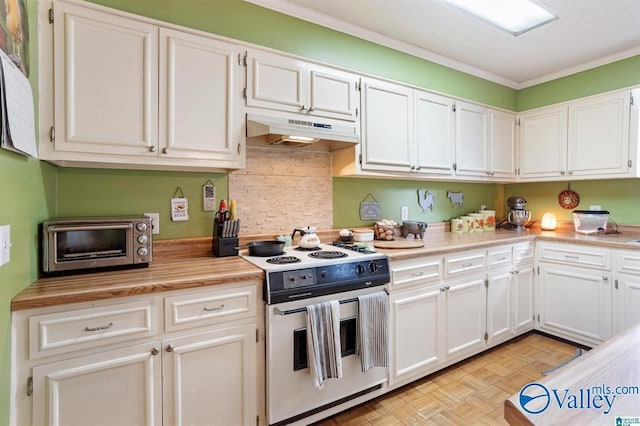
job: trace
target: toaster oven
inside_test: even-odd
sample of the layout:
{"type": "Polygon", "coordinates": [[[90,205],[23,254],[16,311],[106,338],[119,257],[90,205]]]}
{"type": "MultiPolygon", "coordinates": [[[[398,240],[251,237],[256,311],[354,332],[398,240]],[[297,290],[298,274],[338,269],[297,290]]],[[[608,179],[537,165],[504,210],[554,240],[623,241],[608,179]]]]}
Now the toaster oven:
{"type": "Polygon", "coordinates": [[[144,216],[120,217],[54,219],[43,222],[41,231],[42,239],[42,274],[51,274],[69,272],[87,272],[104,268],[147,267],[152,258],[151,218],[144,216]]]}

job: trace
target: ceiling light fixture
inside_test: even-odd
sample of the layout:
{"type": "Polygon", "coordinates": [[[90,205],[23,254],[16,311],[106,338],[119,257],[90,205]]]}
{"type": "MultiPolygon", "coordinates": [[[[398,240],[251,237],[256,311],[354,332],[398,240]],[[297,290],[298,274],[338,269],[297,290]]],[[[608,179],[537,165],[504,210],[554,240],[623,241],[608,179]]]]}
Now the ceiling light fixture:
{"type": "Polygon", "coordinates": [[[537,3],[532,0],[444,0],[451,4],[467,12],[472,14],[489,23],[516,36],[557,19],[557,17],[537,3]]]}

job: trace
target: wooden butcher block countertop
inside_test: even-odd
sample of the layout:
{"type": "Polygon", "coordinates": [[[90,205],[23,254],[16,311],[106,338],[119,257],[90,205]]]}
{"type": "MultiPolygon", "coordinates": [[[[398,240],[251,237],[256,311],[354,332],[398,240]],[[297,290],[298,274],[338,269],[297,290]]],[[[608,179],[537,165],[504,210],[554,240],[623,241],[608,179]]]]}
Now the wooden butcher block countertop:
{"type": "Polygon", "coordinates": [[[218,258],[210,256],[179,259],[161,260],[152,263],[148,268],[132,269],[39,279],[15,297],[11,303],[12,311],[48,306],[154,293],[158,292],[233,283],[251,280],[262,280],[264,275],[262,270],[238,256],[218,258]]]}

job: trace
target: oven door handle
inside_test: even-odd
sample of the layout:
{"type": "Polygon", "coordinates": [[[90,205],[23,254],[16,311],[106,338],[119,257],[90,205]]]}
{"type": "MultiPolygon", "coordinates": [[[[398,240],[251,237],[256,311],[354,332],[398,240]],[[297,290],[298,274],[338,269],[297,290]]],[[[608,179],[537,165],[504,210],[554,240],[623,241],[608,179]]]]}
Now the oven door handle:
{"type": "MultiPolygon", "coordinates": [[[[274,308],[274,313],[278,315],[289,315],[291,314],[304,312],[308,309],[305,307],[287,310],[282,310],[277,307],[274,308]]],[[[356,302],[358,301],[358,298],[349,298],[351,299],[339,300],[339,304],[344,304],[356,302]]],[[[385,287],[384,291],[387,295],[389,294],[386,288],[385,287]]]]}
{"type": "Polygon", "coordinates": [[[124,229],[128,229],[133,226],[130,224],[117,224],[115,225],[95,225],[73,226],[50,226],[46,229],[51,232],[79,231],[94,230],[101,230],[124,229]]]}

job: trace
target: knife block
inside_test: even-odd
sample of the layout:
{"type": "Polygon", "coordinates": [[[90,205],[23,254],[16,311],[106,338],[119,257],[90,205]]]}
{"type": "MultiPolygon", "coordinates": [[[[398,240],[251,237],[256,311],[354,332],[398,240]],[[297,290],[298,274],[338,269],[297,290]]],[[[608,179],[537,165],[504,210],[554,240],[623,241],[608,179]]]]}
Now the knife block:
{"type": "Polygon", "coordinates": [[[213,234],[212,243],[212,250],[215,256],[221,257],[230,256],[234,256],[238,255],[238,245],[239,241],[238,237],[221,237],[223,227],[223,223],[216,220],[214,220],[213,234]]]}
{"type": "Polygon", "coordinates": [[[230,256],[234,256],[238,255],[238,237],[229,237],[225,238],[219,237],[214,237],[212,243],[212,250],[215,256],[221,257],[230,256]]]}

